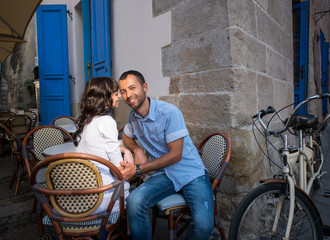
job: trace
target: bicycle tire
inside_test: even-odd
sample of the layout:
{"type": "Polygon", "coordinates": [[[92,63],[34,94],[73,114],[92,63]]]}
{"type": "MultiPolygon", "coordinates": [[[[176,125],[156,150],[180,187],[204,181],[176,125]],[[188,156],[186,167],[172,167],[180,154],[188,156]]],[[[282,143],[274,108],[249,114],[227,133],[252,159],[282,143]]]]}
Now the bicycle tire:
{"type": "MultiPolygon", "coordinates": [[[[262,184],[249,192],[242,200],[237,207],[231,222],[229,233],[229,240],[246,239],[283,239],[286,228],[286,223],[289,200],[285,196],[286,183],[282,182],[274,182],[272,183],[262,184]],[[276,203],[283,200],[284,202],[280,216],[277,231],[272,234],[272,228],[274,221],[276,209],[276,203]]],[[[314,205],[308,197],[298,189],[296,187],[295,194],[296,201],[292,226],[289,240],[290,239],[322,239],[322,222],[318,212],[314,205]]]]}

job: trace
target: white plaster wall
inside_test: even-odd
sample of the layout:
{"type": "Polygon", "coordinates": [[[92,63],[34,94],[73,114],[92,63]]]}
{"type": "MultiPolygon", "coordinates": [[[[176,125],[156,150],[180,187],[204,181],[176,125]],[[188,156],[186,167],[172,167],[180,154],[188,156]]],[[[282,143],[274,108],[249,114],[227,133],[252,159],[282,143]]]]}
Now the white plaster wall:
{"type": "Polygon", "coordinates": [[[154,18],[152,15],[152,0],[111,0],[111,43],[112,65],[112,76],[117,80],[123,72],[131,69],[140,71],[144,75],[145,79],[149,86],[148,95],[157,97],[169,94],[169,78],[162,75],[161,62],[161,48],[170,44],[171,40],[171,13],[168,12],[154,18]]]}

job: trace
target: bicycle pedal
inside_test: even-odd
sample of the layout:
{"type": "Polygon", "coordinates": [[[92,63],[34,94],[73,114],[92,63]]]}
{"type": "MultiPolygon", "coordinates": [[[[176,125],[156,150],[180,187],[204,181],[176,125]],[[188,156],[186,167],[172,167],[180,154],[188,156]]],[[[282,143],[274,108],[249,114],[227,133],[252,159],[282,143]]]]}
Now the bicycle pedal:
{"type": "Polygon", "coordinates": [[[326,225],[323,225],[322,227],[323,235],[326,236],[330,236],[330,226],[326,225]]]}

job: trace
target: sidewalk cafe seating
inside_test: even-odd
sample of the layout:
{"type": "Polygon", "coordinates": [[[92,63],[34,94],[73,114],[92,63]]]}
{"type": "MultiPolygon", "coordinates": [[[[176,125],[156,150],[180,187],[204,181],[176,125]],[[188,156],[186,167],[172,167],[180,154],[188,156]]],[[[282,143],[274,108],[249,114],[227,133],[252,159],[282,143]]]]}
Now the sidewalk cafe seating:
{"type": "MultiPolygon", "coordinates": [[[[220,217],[217,211],[217,190],[220,185],[228,163],[231,157],[232,146],[230,138],[224,133],[218,132],[220,133],[214,133],[206,137],[197,147],[205,166],[209,170],[209,175],[212,185],[214,197],[214,224],[219,230],[222,240],[226,239],[225,238],[224,230],[220,221],[220,217]]],[[[177,193],[167,197],[156,204],[156,205],[153,209],[153,220],[152,224],[154,232],[156,225],[156,218],[168,218],[168,229],[169,239],[176,239],[176,237],[181,235],[190,225],[190,220],[189,216],[190,212],[189,208],[182,194],[177,193]],[[185,223],[183,227],[179,229],[179,222],[183,222],[185,223]]]]}
{"type": "Polygon", "coordinates": [[[118,227],[122,227],[125,225],[124,190],[124,181],[119,169],[110,162],[100,157],[94,155],[82,153],[64,153],[51,156],[38,163],[34,168],[32,172],[30,181],[34,195],[41,204],[46,215],[43,219],[43,224],[49,226],[53,227],[56,235],[55,238],[61,240],[67,237],[79,237],[76,239],[88,239],[87,237],[98,235],[100,239],[105,240],[108,234],[108,239],[114,239],[121,236],[122,231],[116,231],[118,227]],[[101,176],[99,170],[93,163],[95,161],[107,167],[116,180],[110,184],[103,186],[101,176]],[[96,214],[92,214],[102,202],[103,192],[113,188],[112,198],[106,210],[96,214]],[[37,178],[39,171],[47,167],[46,176],[47,186],[40,185],[37,178]],[[111,212],[116,201],[119,200],[120,211],[111,212]]]}
{"type": "Polygon", "coordinates": [[[21,176],[23,172],[24,168],[24,162],[22,156],[22,143],[20,139],[7,128],[2,124],[0,124],[0,128],[3,133],[5,134],[6,138],[10,145],[11,151],[11,158],[12,162],[14,159],[14,170],[13,175],[11,179],[9,187],[11,188],[13,185],[16,178],[16,184],[14,192],[15,197],[18,193],[21,176]]]}

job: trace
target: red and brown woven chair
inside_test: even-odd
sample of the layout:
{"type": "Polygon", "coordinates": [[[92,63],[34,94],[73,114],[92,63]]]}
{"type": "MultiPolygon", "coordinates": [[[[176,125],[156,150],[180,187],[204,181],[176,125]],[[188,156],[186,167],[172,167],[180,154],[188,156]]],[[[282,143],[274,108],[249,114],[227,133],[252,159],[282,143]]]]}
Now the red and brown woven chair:
{"type": "MultiPolygon", "coordinates": [[[[226,239],[225,238],[224,230],[220,221],[220,217],[217,211],[217,191],[225,172],[226,167],[231,157],[232,146],[231,141],[227,134],[219,132],[220,133],[214,133],[206,137],[197,147],[205,166],[209,170],[209,175],[212,185],[214,197],[214,225],[219,230],[222,240],[226,239]]],[[[156,205],[153,209],[153,222],[152,220],[153,231],[155,231],[157,218],[168,218],[168,231],[169,239],[175,239],[183,233],[190,225],[190,210],[182,194],[177,193],[167,197],[156,204],[156,205]],[[178,223],[184,223],[183,227],[178,223]]]]}
{"type": "Polygon", "coordinates": [[[67,237],[89,237],[97,235],[101,239],[106,239],[108,234],[108,239],[114,239],[122,236],[123,231],[116,231],[120,227],[124,227],[125,223],[124,192],[124,181],[119,169],[107,160],[94,155],[82,153],[66,153],[55,155],[44,159],[35,166],[32,172],[30,182],[35,196],[42,207],[46,215],[43,219],[43,225],[52,226],[56,235],[55,238],[61,240],[67,237]],[[111,184],[103,186],[101,176],[98,168],[92,163],[97,162],[107,168],[115,179],[111,184]],[[104,192],[109,190],[113,191],[112,197],[107,209],[94,215],[93,213],[98,207],[102,201],[104,192]],[[47,168],[45,175],[47,182],[46,187],[38,183],[37,177],[40,170],[47,168]],[[119,201],[119,210],[112,211],[116,201],[119,201]]]}

